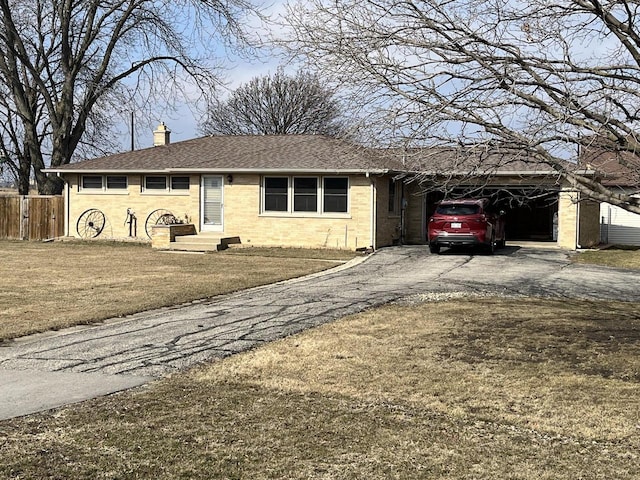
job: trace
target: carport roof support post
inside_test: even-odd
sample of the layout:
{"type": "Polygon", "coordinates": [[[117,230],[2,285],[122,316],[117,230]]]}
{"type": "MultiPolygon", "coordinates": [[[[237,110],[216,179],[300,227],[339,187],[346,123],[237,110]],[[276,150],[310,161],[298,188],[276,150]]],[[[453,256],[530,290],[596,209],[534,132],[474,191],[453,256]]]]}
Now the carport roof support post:
{"type": "Polygon", "coordinates": [[[574,250],[577,246],[578,224],[578,193],[573,190],[564,189],[559,193],[558,204],[558,247],[574,250]]]}

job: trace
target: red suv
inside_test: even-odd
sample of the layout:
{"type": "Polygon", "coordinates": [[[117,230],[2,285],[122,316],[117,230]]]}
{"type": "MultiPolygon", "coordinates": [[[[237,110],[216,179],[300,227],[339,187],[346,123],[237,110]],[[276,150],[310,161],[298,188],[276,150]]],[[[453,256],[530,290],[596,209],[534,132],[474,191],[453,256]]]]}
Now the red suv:
{"type": "Polygon", "coordinates": [[[434,253],[439,253],[442,246],[450,247],[455,246],[482,246],[487,248],[491,254],[496,247],[505,247],[505,225],[503,212],[497,213],[492,210],[488,199],[462,199],[458,200],[445,200],[437,204],[435,213],[428,221],[428,239],[430,251],[434,253]]]}

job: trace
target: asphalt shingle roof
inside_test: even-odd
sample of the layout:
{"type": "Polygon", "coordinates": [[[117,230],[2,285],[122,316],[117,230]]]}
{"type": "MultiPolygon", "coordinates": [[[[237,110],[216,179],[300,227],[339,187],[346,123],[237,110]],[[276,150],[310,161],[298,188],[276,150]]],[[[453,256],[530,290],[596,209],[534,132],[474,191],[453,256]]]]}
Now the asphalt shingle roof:
{"type": "Polygon", "coordinates": [[[208,136],[140,150],[125,152],[48,169],[52,172],[199,172],[265,172],[274,171],[307,172],[351,172],[355,173],[414,172],[433,174],[491,175],[498,172],[507,173],[546,174],[553,173],[554,168],[529,159],[523,154],[508,152],[504,154],[485,153],[481,150],[454,148],[425,148],[409,150],[367,148],[339,139],[317,135],[243,135],[237,136],[208,136]]]}
{"type": "Polygon", "coordinates": [[[586,147],[581,154],[580,161],[585,165],[598,171],[601,176],[601,184],[608,186],[633,187],[640,187],[640,156],[630,152],[618,152],[612,149],[608,149],[596,147],[586,147]]]}
{"type": "Polygon", "coordinates": [[[153,171],[192,170],[257,171],[280,170],[305,171],[378,171],[395,168],[391,159],[385,160],[373,155],[372,151],[341,140],[329,137],[312,135],[272,135],[270,136],[209,136],[140,150],[121,153],[62,166],[50,170],[63,172],[84,171],[153,171]]]}

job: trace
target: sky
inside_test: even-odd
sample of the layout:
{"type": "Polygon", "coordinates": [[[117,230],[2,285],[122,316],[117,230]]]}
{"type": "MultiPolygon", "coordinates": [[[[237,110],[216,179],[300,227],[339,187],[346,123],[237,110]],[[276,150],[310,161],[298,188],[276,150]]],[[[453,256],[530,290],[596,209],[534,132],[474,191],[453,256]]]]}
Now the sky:
{"type": "MultiPolygon", "coordinates": [[[[164,113],[159,109],[155,123],[151,125],[140,125],[136,123],[136,129],[135,148],[139,149],[153,146],[153,131],[163,121],[171,132],[171,143],[192,139],[203,136],[199,130],[200,114],[186,103],[180,107],[178,112],[172,112],[167,109],[164,113]]],[[[225,51],[220,50],[220,57],[223,61],[224,70],[222,71],[227,93],[256,77],[266,76],[275,73],[282,61],[265,50],[257,51],[253,57],[249,58],[225,51]]],[[[273,0],[262,9],[263,13],[271,18],[276,18],[285,11],[285,0],[273,0]]],[[[249,25],[248,29],[252,34],[261,38],[265,38],[268,31],[273,32],[274,26],[267,26],[256,20],[249,25]]],[[[131,144],[130,127],[128,123],[120,128],[123,150],[129,149],[131,144]]]]}

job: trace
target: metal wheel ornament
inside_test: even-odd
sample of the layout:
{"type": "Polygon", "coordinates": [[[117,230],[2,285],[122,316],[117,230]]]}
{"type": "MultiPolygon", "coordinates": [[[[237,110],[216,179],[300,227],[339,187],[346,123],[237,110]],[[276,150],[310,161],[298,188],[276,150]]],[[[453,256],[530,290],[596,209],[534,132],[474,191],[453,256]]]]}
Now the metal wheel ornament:
{"type": "Polygon", "coordinates": [[[103,212],[97,209],[93,208],[85,211],[81,214],[77,221],[76,230],[79,236],[84,239],[94,238],[100,235],[104,228],[106,220],[103,212]]]}
{"type": "Polygon", "coordinates": [[[148,237],[151,238],[152,228],[155,225],[170,225],[178,223],[177,218],[173,215],[171,211],[164,209],[156,209],[149,214],[146,220],[145,225],[145,231],[148,237]]]}

